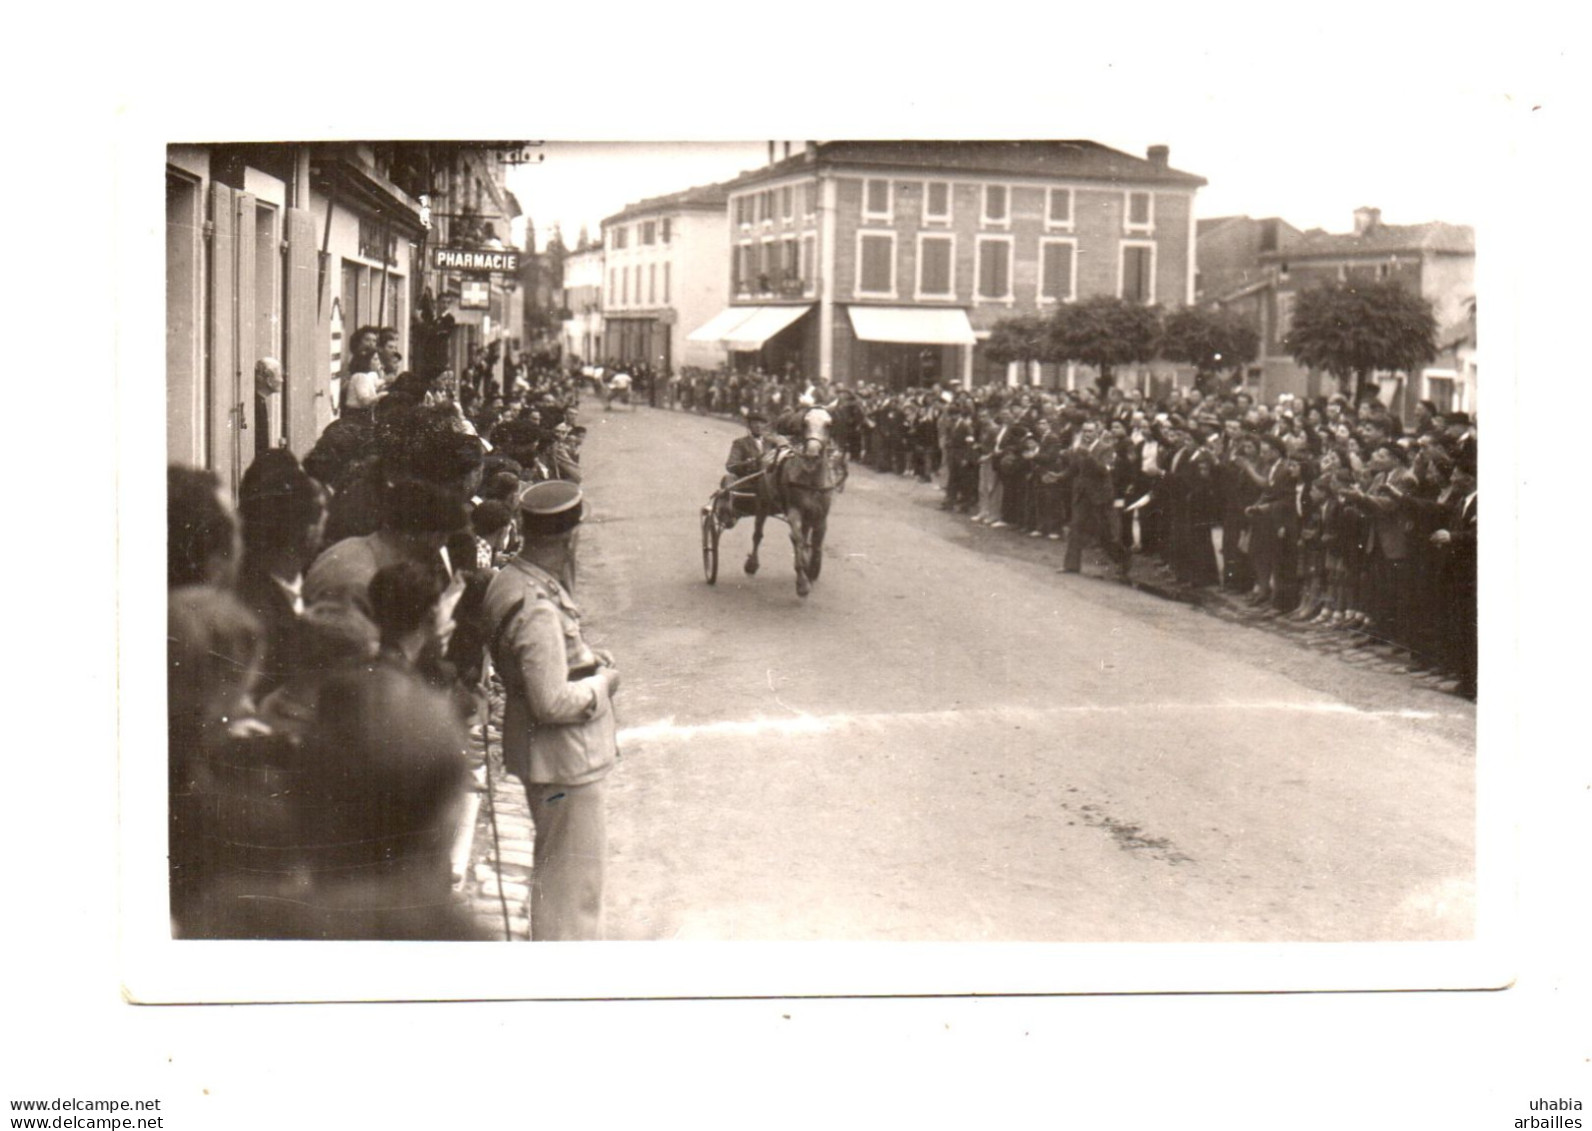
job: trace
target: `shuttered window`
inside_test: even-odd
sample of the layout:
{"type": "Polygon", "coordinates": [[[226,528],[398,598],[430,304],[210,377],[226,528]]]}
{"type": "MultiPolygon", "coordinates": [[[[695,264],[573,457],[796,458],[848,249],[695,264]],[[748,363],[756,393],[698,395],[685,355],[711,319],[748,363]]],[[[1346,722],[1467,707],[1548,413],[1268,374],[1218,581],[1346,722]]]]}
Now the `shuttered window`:
{"type": "Polygon", "coordinates": [[[953,241],[949,236],[923,237],[920,243],[920,265],[919,292],[926,296],[939,296],[950,297],[953,292],[952,281],[953,241]]]}
{"type": "Polygon", "coordinates": [[[1003,238],[981,240],[979,244],[979,297],[989,299],[1003,299],[1011,296],[1010,281],[1011,251],[1009,242],[1003,238]]]}
{"type": "Polygon", "coordinates": [[[894,290],[893,266],[894,254],[894,237],[890,235],[865,235],[859,238],[859,273],[858,292],[875,294],[891,294],[894,290]]]}
{"type": "Polygon", "coordinates": [[[1042,246],[1041,298],[1064,301],[1072,298],[1072,280],[1074,249],[1072,243],[1058,242],[1046,242],[1042,246]]]}
{"type": "Polygon", "coordinates": [[[870,217],[888,217],[891,212],[890,181],[882,179],[867,179],[865,183],[865,195],[864,214],[870,217]]]}
{"type": "Polygon", "coordinates": [[[988,222],[1003,223],[1007,222],[1007,188],[1003,185],[985,185],[983,199],[983,219],[988,222]]]}
{"type": "Polygon", "coordinates": [[[1122,297],[1132,302],[1147,303],[1152,301],[1153,293],[1152,260],[1152,248],[1147,246],[1131,245],[1122,248],[1122,297]]]}

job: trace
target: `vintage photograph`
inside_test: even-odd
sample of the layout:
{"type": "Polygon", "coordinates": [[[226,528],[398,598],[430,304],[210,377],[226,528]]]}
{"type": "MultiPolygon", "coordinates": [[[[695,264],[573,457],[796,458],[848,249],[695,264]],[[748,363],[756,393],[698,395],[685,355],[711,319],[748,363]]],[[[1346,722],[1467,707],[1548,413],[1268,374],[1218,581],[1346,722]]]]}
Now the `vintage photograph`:
{"type": "Polygon", "coordinates": [[[529,139],[170,142],[165,153],[168,739],[167,916],[172,940],[1040,943],[1470,943],[1478,931],[1477,539],[1479,403],[1475,219],[1357,195],[1306,208],[1234,192],[1230,170],[1183,161],[1176,138],[1133,148],[1101,139],[557,142],[529,139]]]}

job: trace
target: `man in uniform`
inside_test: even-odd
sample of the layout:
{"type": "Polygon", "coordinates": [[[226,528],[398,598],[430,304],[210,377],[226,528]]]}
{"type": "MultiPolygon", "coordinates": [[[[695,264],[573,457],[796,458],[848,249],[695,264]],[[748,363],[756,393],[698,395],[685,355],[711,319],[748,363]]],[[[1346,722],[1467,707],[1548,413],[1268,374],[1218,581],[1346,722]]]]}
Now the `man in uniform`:
{"type": "Polygon", "coordinates": [[[603,783],[618,759],[612,698],[619,688],[619,675],[609,654],[590,647],[581,633],[581,613],[570,592],[583,504],[580,486],[567,480],[550,480],[528,486],[518,501],[524,547],[493,579],[486,593],[484,613],[491,633],[491,652],[507,693],[503,731],[505,766],[524,786],[535,828],[531,901],[532,940],[601,940],[606,847],[603,783]]]}

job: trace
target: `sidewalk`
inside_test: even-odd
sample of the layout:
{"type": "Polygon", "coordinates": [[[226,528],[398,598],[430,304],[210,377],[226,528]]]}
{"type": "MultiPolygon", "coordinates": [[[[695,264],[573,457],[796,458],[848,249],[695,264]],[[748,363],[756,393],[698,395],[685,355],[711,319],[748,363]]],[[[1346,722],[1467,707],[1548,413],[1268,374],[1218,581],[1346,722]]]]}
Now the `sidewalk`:
{"type": "Polygon", "coordinates": [[[488,724],[472,730],[470,756],[478,803],[468,832],[456,849],[455,897],[469,907],[486,938],[498,940],[530,941],[529,898],[533,846],[533,826],[522,785],[505,773],[502,759],[501,722],[503,701],[494,680],[488,724]]]}

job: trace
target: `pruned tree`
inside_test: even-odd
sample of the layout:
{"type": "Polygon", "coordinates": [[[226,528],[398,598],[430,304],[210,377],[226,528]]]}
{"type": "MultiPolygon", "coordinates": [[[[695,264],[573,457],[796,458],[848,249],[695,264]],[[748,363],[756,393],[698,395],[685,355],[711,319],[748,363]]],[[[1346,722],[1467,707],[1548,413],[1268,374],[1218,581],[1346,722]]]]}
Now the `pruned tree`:
{"type": "Polygon", "coordinates": [[[1213,379],[1223,373],[1237,373],[1256,359],[1259,347],[1259,333],[1237,312],[1196,307],[1182,307],[1168,314],[1163,321],[1156,353],[1166,360],[1192,365],[1196,371],[1196,385],[1207,393],[1213,379]]]}
{"type": "Polygon", "coordinates": [[[995,322],[984,345],[986,356],[998,364],[1049,360],[1050,340],[1047,320],[1038,316],[1017,316],[995,322]]]}
{"type": "Polygon", "coordinates": [[[1436,357],[1437,324],[1430,301],[1390,280],[1363,283],[1343,283],[1324,285],[1299,293],[1284,346],[1299,364],[1330,373],[1345,391],[1351,386],[1356,403],[1363,399],[1375,370],[1412,372],[1436,357]]]}
{"type": "Polygon", "coordinates": [[[1154,357],[1160,334],[1160,309],[1112,296],[1096,296],[1077,303],[1060,305],[1049,321],[1049,344],[1048,359],[1086,364],[1098,370],[1097,384],[1103,396],[1115,384],[1115,369],[1120,365],[1149,361],[1154,357]]]}

